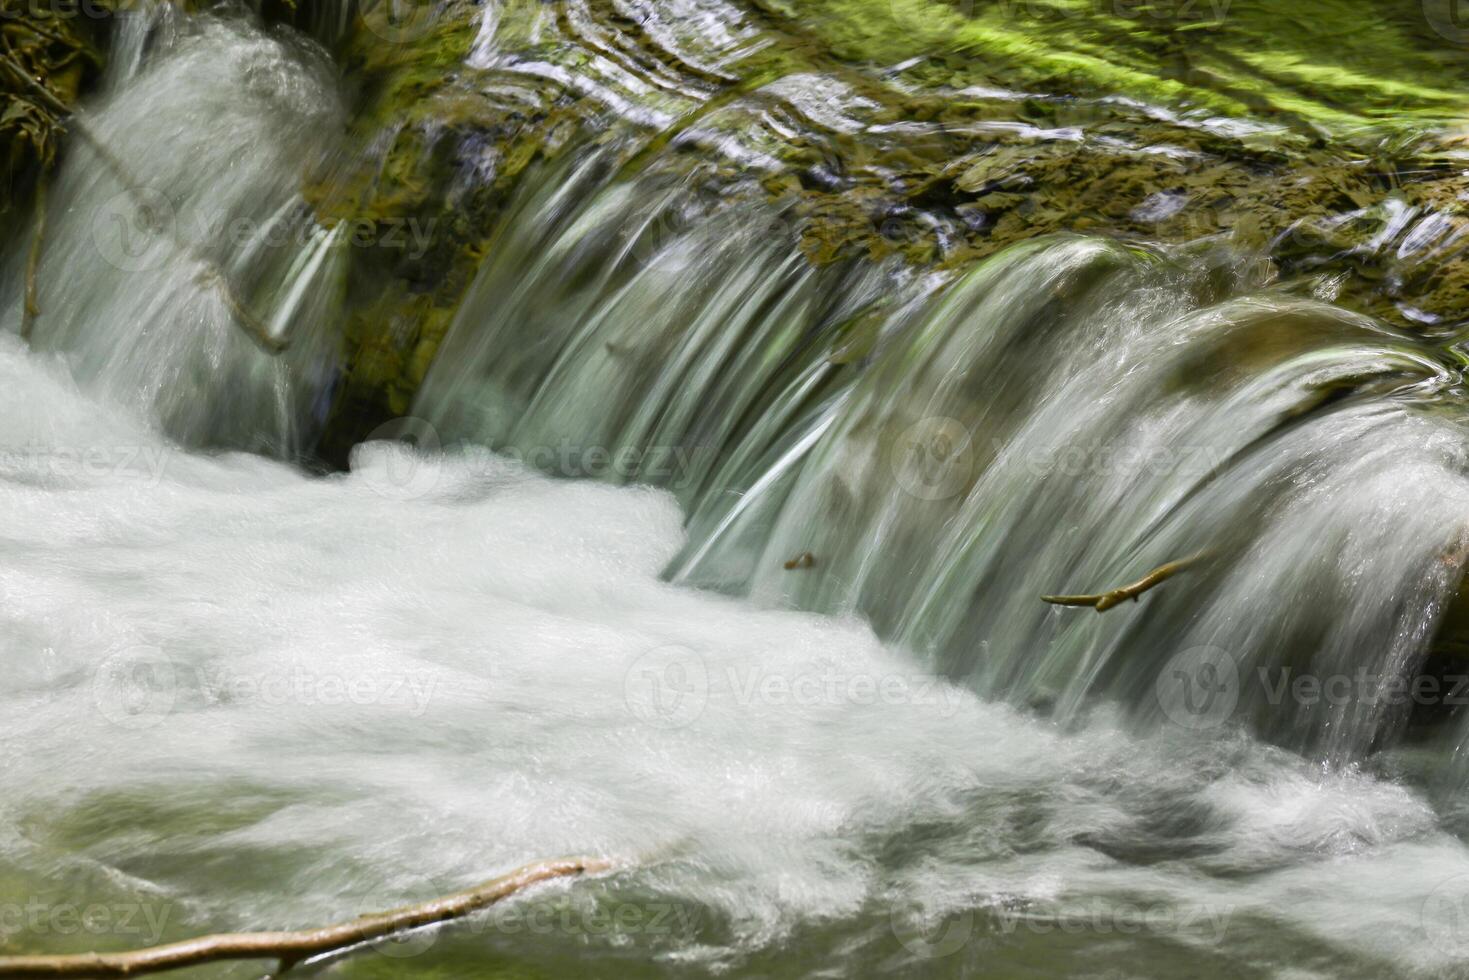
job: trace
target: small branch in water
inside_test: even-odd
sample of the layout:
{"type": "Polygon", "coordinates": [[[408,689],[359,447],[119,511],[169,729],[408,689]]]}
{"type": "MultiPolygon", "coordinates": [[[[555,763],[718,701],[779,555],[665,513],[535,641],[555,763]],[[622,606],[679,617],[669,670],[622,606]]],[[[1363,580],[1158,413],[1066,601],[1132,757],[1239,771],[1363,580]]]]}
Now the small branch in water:
{"type": "Polygon", "coordinates": [[[35,191],[35,214],[34,228],[25,270],[25,293],[20,336],[28,342],[40,310],[38,300],[38,275],[46,222],[46,199],[49,177],[44,171],[37,180],[35,191]]]}
{"type": "Polygon", "coordinates": [[[126,977],[227,960],[279,959],[282,971],[306,959],[423,926],[459,918],[503,900],[535,884],[548,880],[608,870],[612,863],[599,859],[577,858],[531,864],[467,891],[386,912],[365,915],[351,922],[314,929],[291,931],[219,934],[123,953],[88,953],[68,955],[0,956],[0,978],[77,977],[126,977]]]}
{"type": "Polygon", "coordinates": [[[1159,566],[1137,581],[1106,593],[1083,595],[1044,595],[1040,598],[1046,602],[1059,605],[1092,607],[1098,612],[1104,612],[1129,599],[1136,601],[1144,593],[1200,561],[1206,555],[1201,553],[1159,566]]]}
{"type": "Polygon", "coordinates": [[[272,335],[266,325],[254,316],[234,292],[222,270],[212,261],[204,259],[205,266],[198,280],[213,287],[239,326],[266,352],[273,355],[282,353],[288,346],[288,342],[272,335]]]}

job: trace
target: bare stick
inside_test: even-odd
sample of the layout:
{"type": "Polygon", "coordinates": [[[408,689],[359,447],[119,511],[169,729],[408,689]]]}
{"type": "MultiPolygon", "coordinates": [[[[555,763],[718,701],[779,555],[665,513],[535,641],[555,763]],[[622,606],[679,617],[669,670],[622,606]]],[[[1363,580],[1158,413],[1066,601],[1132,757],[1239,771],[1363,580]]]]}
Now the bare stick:
{"type": "Polygon", "coordinates": [[[273,336],[266,325],[255,316],[234,292],[222,269],[214,262],[204,257],[205,266],[197,280],[212,286],[235,320],[236,324],[266,352],[273,355],[282,353],[288,346],[288,341],[273,336]]]}
{"type": "Polygon", "coordinates": [[[37,180],[35,192],[35,208],[36,212],[33,234],[27,259],[25,274],[25,293],[20,336],[29,341],[37,317],[40,313],[38,298],[38,275],[46,222],[46,199],[49,177],[44,171],[37,180]]]}
{"type": "Polygon", "coordinates": [[[284,969],[304,959],[434,923],[459,918],[496,903],[542,881],[608,870],[612,863],[600,859],[572,858],[531,864],[472,889],[419,904],[364,916],[350,922],[310,930],[216,934],[124,953],[95,953],[0,957],[0,978],[79,977],[128,977],[224,960],[279,959],[284,969]]]}
{"type": "Polygon", "coordinates": [[[1129,599],[1137,601],[1139,596],[1201,560],[1205,553],[1195,555],[1159,566],[1137,581],[1106,593],[1083,595],[1042,595],[1042,600],[1052,604],[1072,606],[1089,606],[1102,613],[1129,599]]]}

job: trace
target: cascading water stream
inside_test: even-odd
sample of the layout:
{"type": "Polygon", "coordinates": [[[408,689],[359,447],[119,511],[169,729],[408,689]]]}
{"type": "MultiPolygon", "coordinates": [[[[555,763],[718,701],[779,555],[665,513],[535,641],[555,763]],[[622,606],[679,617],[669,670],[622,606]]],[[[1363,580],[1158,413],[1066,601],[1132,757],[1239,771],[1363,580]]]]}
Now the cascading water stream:
{"type": "MultiPolygon", "coordinates": [[[[334,81],[322,53],[300,39],[268,37],[236,20],[182,20],[173,7],[161,4],[123,17],[114,64],[99,105],[80,120],[103,150],[79,138],[51,196],[53,215],[37,286],[40,311],[32,338],[37,349],[62,353],[78,376],[189,445],[225,445],[292,457],[309,451],[324,419],[323,397],[339,368],[336,331],[345,282],[338,258],[342,235],[317,226],[298,190],[305,161],[328,150],[324,141],[341,122],[334,81]],[[286,346],[284,354],[262,357],[257,331],[286,346]]],[[[19,330],[20,309],[10,303],[0,315],[0,327],[19,330]]],[[[16,260],[8,271],[13,290],[25,271],[16,260]]]]}
{"type": "MultiPolygon", "coordinates": [[[[917,274],[898,262],[813,265],[798,250],[796,213],[702,187],[670,166],[627,167],[608,144],[529,172],[412,407],[444,452],[369,442],[353,450],[351,472],[317,477],[241,448],[292,460],[312,448],[339,372],[347,231],[319,226],[300,201],[301,173],[330,146],[342,110],[322,52],[234,17],[130,20],[104,94],[83,120],[147,186],[135,189],[78,145],[59,178],[33,345],[0,335],[0,734],[0,889],[50,903],[142,909],[119,947],[225,929],[317,924],[444,893],[523,861],[571,851],[614,856],[618,873],[528,899],[524,908],[388,948],[303,972],[542,973],[1016,975],[1042,964],[1051,973],[1266,975],[1282,961],[1311,976],[1451,975],[1467,947],[1443,912],[1469,896],[1463,813],[1443,787],[1463,777],[1458,721],[1410,741],[1408,705],[1272,696],[1279,676],[1414,676],[1426,670],[1469,551],[1469,489],[1458,361],[1439,349],[1272,281],[1265,264],[1214,242],[1170,250],[1075,237],[1031,241],[967,271],[917,274]],[[1040,594],[1100,590],[1195,553],[1197,566],[1106,615],[1042,604],[1040,594]],[[1202,667],[1234,679],[1226,703],[1192,704],[1202,667]],[[242,324],[240,307],[288,347],[273,355],[242,324]],[[1126,942],[1083,942],[1072,923],[1104,924],[1126,942]]],[[[602,41],[577,84],[633,119],[756,166],[763,142],[794,116],[830,128],[853,127],[853,100],[801,78],[716,106],[665,61],[635,62],[573,6],[562,29],[602,41]],[[737,136],[714,121],[758,120],[737,136]]],[[[711,73],[758,39],[720,4],[652,5],[640,28],[674,61],[711,73]]],[[[562,66],[499,54],[492,9],[473,57],[484,70],[564,80],[562,66]]],[[[10,929],[0,916],[5,948],[91,949],[96,935],[10,929]]],[[[3,325],[18,332],[21,262],[11,259],[3,325]]]]}
{"type": "Polygon", "coordinates": [[[443,440],[487,444],[564,475],[599,475],[671,486],[690,510],[690,542],[669,571],[675,581],[752,594],[760,603],[860,616],[949,676],[994,697],[1059,706],[1070,718],[1097,693],[1119,699],[1153,721],[1182,709],[1154,690],[1153,679],[1215,660],[1245,681],[1239,713],[1285,743],[1344,763],[1361,759],[1399,732],[1407,715],[1355,703],[1325,709],[1270,703],[1267,675],[1414,676],[1460,577],[1468,498],[1462,421],[1441,396],[1459,383],[1448,355],[1325,304],[1266,287],[1252,263],[1215,251],[1157,254],[1083,238],[1033,244],[997,257],[926,301],[879,269],[810,271],[770,231],[780,216],[724,216],[682,229],[660,217],[667,202],[616,184],[567,214],[568,185],[553,180],[518,213],[463,309],[416,407],[443,440]],[[1147,615],[1086,615],[1041,604],[1043,593],[1097,591],[1200,551],[1210,560],[1148,599],[1147,615]],[[785,567],[808,553],[812,568],[785,567]]]}

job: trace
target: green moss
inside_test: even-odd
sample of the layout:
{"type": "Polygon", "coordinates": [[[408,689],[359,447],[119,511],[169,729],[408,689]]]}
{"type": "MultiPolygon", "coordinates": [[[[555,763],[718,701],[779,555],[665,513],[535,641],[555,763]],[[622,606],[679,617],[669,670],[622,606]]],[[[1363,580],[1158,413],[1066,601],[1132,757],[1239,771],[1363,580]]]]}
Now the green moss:
{"type": "Polygon", "coordinates": [[[922,57],[912,76],[928,84],[989,84],[1068,94],[1120,94],[1161,105],[1239,116],[1270,112],[1340,132],[1365,126],[1395,128],[1441,125],[1461,118],[1469,89],[1469,60],[1463,47],[1435,33],[1420,3],[1397,0],[1319,0],[1308,7],[1262,0],[1179,0],[1102,3],[1092,0],[810,0],[795,7],[769,0],[769,9],[804,25],[808,33],[848,60],[884,64],[922,57]]]}
{"type": "MultiPolygon", "coordinates": [[[[610,149],[624,176],[659,168],[724,200],[761,195],[800,218],[801,248],[815,264],[861,257],[959,269],[1022,240],[1062,231],[1175,242],[1226,234],[1237,246],[1271,254],[1288,276],[1346,270],[1341,296],[1358,307],[1402,323],[1401,304],[1451,318],[1467,289],[1455,274],[1357,253],[1376,227],[1370,220],[1330,230],[1333,219],[1399,193],[1434,210],[1449,207],[1466,188],[1451,160],[1419,139],[1456,124],[1469,73],[1465,52],[1432,32],[1417,0],[1323,1],[1309,12],[1266,0],[751,0],[746,24],[760,36],[715,71],[678,61],[608,0],[589,0],[582,13],[610,30],[598,40],[581,36],[562,5],[515,0],[498,9],[497,49],[591,79],[594,59],[657,64],[689,86],[651,84],[630,97],[672,121],[659,131],[611,115],[606,104],[571,87],[468,66],[484,6],[451,0],[400,44],[383,40],[393,25],[364,20],[338,50],[354,107],[346,153],[307,182],[307,196],[324,224],[416,221],[431,234],[423,254],[353,248],[346,346],[350,357],[322,454],[337,463],[365,432],[409,407],[519,179],[538,162],[592,141],[610,149]],[[851,95],[866,131],[843,132],[801,123],[779,134],[761,121],[770,83],[795,75],[818,76],[851,95]],[[681,140],[729,134],[785,168],[755,179],[715,152],[680,152],[681,140]],[[1202,127],[1203,118],[1234,116],[1255,125],[1202,127]],[[874,136],[885,127],[915,122],[902,140],[874,136]],[[1067,126],[1085,131],[1081,141],[1046,134],[1067,126]],[[1159,196],[1181,206],[1157,210],[1159,196]]],[[[859,357],[863,345],[855,341],[838,358],[859,357]]]]}

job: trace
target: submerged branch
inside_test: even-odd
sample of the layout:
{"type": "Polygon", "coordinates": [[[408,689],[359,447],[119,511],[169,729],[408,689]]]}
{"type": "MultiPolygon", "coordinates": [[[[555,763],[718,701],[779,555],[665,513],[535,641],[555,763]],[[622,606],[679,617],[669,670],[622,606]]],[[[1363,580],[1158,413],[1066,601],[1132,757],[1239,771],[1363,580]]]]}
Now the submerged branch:
{"type": "Polygon", "coordinates": [[[289,346],[286,340],[273,336],[266,325],[255,316],[235,293],[224,273],[217,264],[204,259],[205,266],[199,277],[199,281],[212,286],[235,320],[236,324],[250,336],[253,341],[267,353],[274,355],[282,353],[289,346]]]}
{"type": "Polygon", "coordinates": [[[0,956],[0,978],[77,977],[123,977],[153,973],[224,960],[279,959],[283,970],[303,960],[423,926],[459,918],[503,900],[539,882],[607,870],[612,864],[600,859],[579,858],[533,863],[472,889],[412,906],[364,916],[350,922],[309,930],[219,934],[123,953],[89,953],[69,955],[0,956]]]}
{"type": "Polygon", "coordinates": [[[1083,595],[1044,595],[1040,598],[1046,602],[1059,605],[1092,607],[1098,612],[1104,612],[1129,599],[1136,601],[1144,593],[1193,565],[1206,556],[1204,552],[1165,564],[1154,569],[1138,581],[1104,593],[1083,595]]]}
{"type": "Polygon", "coordinates": [[[38,274],[47,218],[46,203],[49,176],[43,172],[37,181],[35,191],[35,211],[34,228],[25,269],[25,289],[20,336],[28,342],[40,310],[38,296],[38,274]]]}

